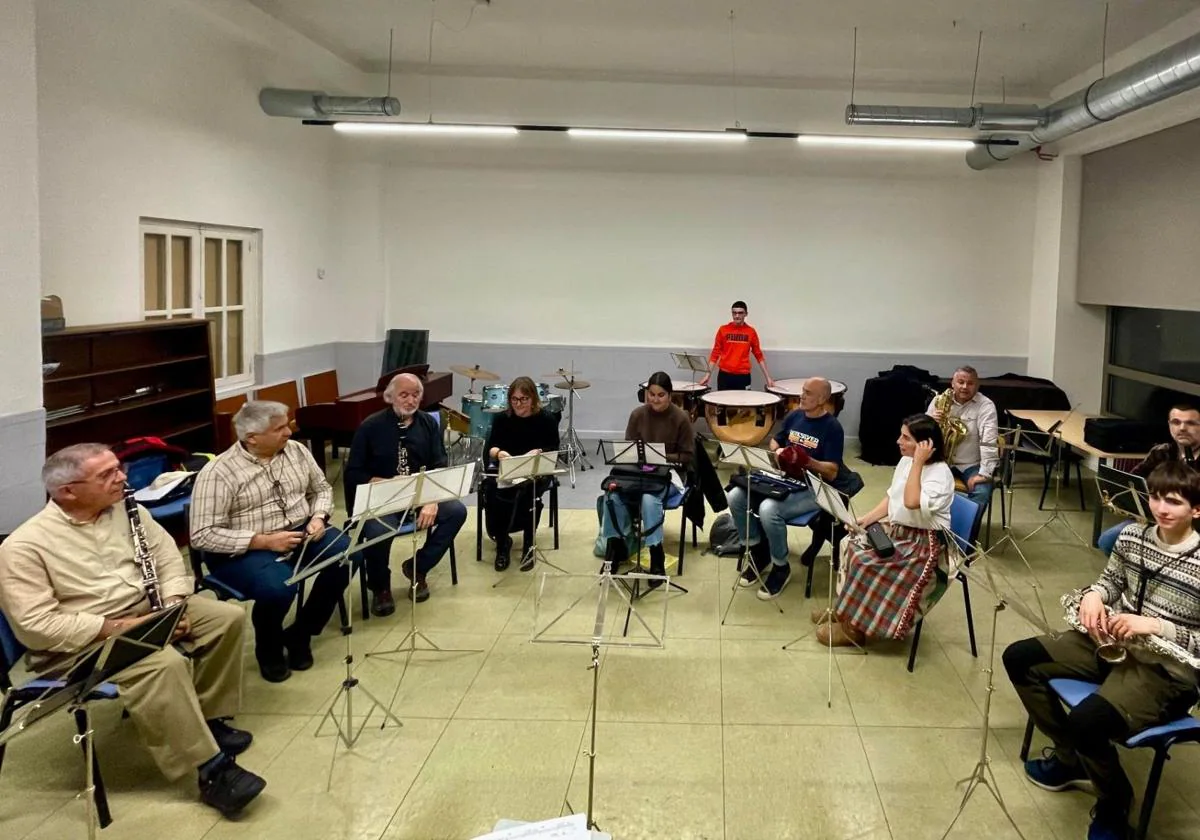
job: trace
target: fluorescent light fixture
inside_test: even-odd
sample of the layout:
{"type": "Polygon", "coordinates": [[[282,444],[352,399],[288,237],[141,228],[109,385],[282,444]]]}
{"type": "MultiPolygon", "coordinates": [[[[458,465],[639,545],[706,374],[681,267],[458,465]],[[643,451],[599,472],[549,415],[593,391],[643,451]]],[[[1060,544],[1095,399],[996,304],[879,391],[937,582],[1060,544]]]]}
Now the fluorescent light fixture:
{"type": "Polygon", "coordinates": [[[745,132],[737,131],[694,131],[592,128],[569,128],[566,133],[574,137],[604,139],[682,141],[699,141],[736,143],[745,142],[748,138],[745,132]]]}
{"type": "Polygon", "coordinates": [[[911,150],[967,151],[975,146],[974,140],[917,138],[803,134],[796,138],[797,142],[804,145],[831,147],[867,148],[911,150]]]}
{"type": "Polygon", "coordinates": [[[512,126],[488,125],[418,123],[382,122],[336,122],[333,127],[337,131],[345,133],[366,134],[448,135],[483,136],[510,136],[518,134],[517,128],[512,126]]]}

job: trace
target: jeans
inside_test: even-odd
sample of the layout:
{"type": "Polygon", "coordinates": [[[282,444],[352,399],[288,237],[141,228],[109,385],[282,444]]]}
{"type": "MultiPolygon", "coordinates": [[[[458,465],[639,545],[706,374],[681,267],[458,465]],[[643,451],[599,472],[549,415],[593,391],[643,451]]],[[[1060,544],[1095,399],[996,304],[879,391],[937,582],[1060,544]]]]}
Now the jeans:
{"type": "Polygon", "coordinates": [[[1117,541],[1119,535],[1126,526],[1132,524],[1133,520],[1125,520],[1111,528],[1107,529],[1100,534],[1097,543],[1097,547],[1107,556],[1111,555],[1117,541]]]}
{"type": "MultiPolygon", "coordinates": [[[[265,549],[257,549],[238,555],[207,554],[206,559],[213,576],[255,602],[250,616],[255,630],[256,656],[260,662],[282,662],[284,642],[283,622],[297,593],[298,585],[286,583],[297,563],[297,558],[281,561],[285,555],[265,549]]],[[[316,574],[302,608],[297,613],[293,627],[299,632],[312,636],[319,634],[332,615],[341,594],[348,585],[349,575],[344,564],[333,564],[316,574]]],[[[327,527],[320,539],[308,543],[299,559],[300,567],[329,558],[350,548],[349,538],[336,528],[327,527]]],[[[302,525],[290,530],[302,531],[302,525]]]]}
{"type": "MultiPolygon", "coordinates": [[[[667,487],[660,495],[646,493],[641,495],[640,506],[641,527],[644,534],[641,540],[641,545],[649,547],[661,545],[663,541],[664,521],[664,500],[671,487],[667,487]]],[[[612,537],[622,537],[631,528],[631,517],[628,506],[619,494],[609,493],[603,498],[601,535],[605,542],[612,537]]]]}
{"type": "Polygon", "coordinates": [[[814,494],[809,491],[796,491],[779,501],[765,497],[758,505],[757,518],[751,515],[749,523],[750,534],[744,533],[746,525],[746,494],[741,488],[733,487],[727,493],[730,510],[738,534],[744,545],[750,546],[758,543],[765,534],[773,563],[787,566],[788,547],[787,540],[787,521],[795,517],[817,509],[818,505],[814,494]]]}
{"type": "MultiPolygon", "coordinates": [[[[994,482],[990,481],[979,482],[974,489],[964,494],[970,500],[975,503],[982,509],[986,509],[990,501],[994,488],[994,482]]],[[[980,465],[974,465],[960,468],[956,467],[952,469],[956,478],[960,478],[966,483],[968,479],[979,473],[980,465]]]]}
{"type": "MultiPolygon", "coordinates": [[[[375,593],[390,588],[390,575],[389,560],[391,547],[395,533],[405,522],[405,514],[397,513],[370,520],[363,525],[362,538],[363,542],[391,533],[392,537],[362,549],[368,588],[375,593]]],[[[455,500],[439,503],[436,518],[423,545],[415,553],[416,576],[422,577],[435,567],[449,549],[467,517],[467,510],[461,502],[455,500]]]]}

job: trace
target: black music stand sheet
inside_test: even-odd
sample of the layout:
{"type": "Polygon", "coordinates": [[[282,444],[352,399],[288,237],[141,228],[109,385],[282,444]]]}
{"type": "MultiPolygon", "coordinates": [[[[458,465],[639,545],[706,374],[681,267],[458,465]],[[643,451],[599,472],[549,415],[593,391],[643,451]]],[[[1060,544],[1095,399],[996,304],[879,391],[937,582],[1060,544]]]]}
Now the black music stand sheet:
{"type": "Polygon", "coordinates": [[[1102,502],[1141,521],[1146,522],[1152,519],[1149,504],[1149,493],[1145,478],[1101,463],[1097,468],[1096,483],[1102,502]]]}

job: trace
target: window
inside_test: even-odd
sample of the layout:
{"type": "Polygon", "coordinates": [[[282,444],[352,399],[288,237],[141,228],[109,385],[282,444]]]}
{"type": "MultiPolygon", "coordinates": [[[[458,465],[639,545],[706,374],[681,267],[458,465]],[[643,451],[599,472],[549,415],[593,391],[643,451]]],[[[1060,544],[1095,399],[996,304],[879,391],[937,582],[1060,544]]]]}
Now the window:
{"type": "Polygon", "coordinates": [[[1105,411],[1124,417],[1153,422],[1161,421],[1174,403],[1200,401],[1200,312],[1126,307],[1109,307],[1108,352],[1105,370],[1105,411]]]}
{"type": "Polygon", "coordinates": [[[257,347],[257,310],[260,256],[260,235],[259,231],[142,219],[141,227],[142,242],[143,314],[144,320],[165,320],[173,318],[200,318],[208,320],[214,379],[217,389],[228,389],[252,384],[254,380],[253,362],[257,347]]]}

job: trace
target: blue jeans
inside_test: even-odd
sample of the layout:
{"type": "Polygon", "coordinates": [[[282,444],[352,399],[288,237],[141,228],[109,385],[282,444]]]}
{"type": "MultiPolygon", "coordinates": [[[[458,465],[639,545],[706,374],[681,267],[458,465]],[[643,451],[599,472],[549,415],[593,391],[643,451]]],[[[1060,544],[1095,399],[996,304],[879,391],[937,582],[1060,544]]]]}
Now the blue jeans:
{"type": "Polygon", "coordinates": [[[797,516],[818,509],[814,494],[809,491],[794,492],[781,500],[765,498],[758,505],[757,518],[751,516],[749,522],[750,534],[744,533],[746,524],[746,494],[741,488],[733,487],[727,493],[731,516],[743,544],[749,546],[757,544],[765,534],[770,551],[772,562],[778,565],[788,565],[787,521],[797,516]]]}
{"type": "MultiPolygon", "coordinates": [[[[641,541],[641,545],[650,547],[662,544],[665,518],[664,501],[670,486],[658,495],[647,493],[641,495],[640,506],[641,528],[645,534],[641,541]]],[[[623,537],[631,528],[631,517],[628,506],[619,494],[611,493],[603,497],[601,535],[605,543],[612,537],[623,537]]]]}
{"type": "MultiPolygon", "coordinates": [[[[454,500],[439,503],[436,518],[423,545],[415,552],[417,576],[423,576],[439,562],[449,549],[467,517],[467,510],[461,502],[454,500]]],[[[389,559],[393,539],[385,539],[363,550],[368,588],[373,592],[390,589],[390,576],[389,559]]],[[[403,513],[397,513],[370,520],[364,524],[362,531],[362,542],[396,531],[406,521],[403,513]]]]}
{"type": "MultiPolygon", "coordinates": [[[[283,622],[297,593],[298,585],[285,583],[293,573],[297,557],[281,562],[282,554],[264,549],[249,551],[241,555],[226,555],[207,553],[206,558],[211,573],[220,581],[236,589],[254,602],[251,618],[255,631],[256,656],[260,662],[275,663],[283,660],[283,622]]],[[[296,631],[312,636],[319,634],[332,615],[340,596],[350,580],[345,565],[335,563],[319,572],[309,585],[309,593],[293,624],[296,631]]],[[[349,538],[336,528],[327,527],[321,538],[308,543],[299,559],[301,567],[315,561],[320,562],[350,548],[349,538]]],[[[290,530],[303,531],[303,525],[290,530]]]]}
{"type": "MultiPolygon", "coordinates": [[[[990,501],[994,488],[994,484],[991,480],[978,483],[974,490],[962,494],[975,503],[982,509],[986,509],[990,501]]],[[[980,465],[975,465],[961,468],[951,468],[956,477],[961,479],[966,483],[968,479],[979,473],[980,465]]]]}
{"type": "Polygon", "coordinates": [[[1102,532],[1099,537],[1097,543],[1097,547],[1107,556],[1111,555],[1117,541],[1119,535],[1124,528],[1133,523],[1133,520],[1126,520],[1102,532]]]}

